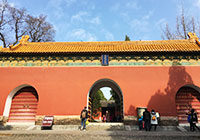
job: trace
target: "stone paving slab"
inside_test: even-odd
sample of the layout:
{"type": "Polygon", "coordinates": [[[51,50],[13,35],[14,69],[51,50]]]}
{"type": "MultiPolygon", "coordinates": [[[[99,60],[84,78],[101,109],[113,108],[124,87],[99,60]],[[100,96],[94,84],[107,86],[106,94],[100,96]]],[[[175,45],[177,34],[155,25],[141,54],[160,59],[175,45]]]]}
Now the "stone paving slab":
{"type": "MultiPolygon", "coordinates": [[[[122,125],[114,124],[116,125],[110,124],[105,123],[107,124],[95,125],[88,125],[87,128],[89,130],[121,130],[134,131],[139,130],[138,126],[132,125],[122,125]]],[[[24,126],[22,125],[9,125],[5,126],[0,126],[0,130],[41,130],[41,126],[39,125],[24,126]]],[[[80,127],[80,125],[53,125],[52,129],[55,130],[78,130],[80,127]]],[[[177,131],[181,129],[177,129],[177,126],[158,126],[157,129],[157,131],[177,131]]]]}
{"type": "Polygon", "coordinates": [[[167,132],[161,131],[152,131],[148,132],[144,131],[119,131],[93,130],[82,131],[78,130],[38,130],[26,131],[14,130],[16,131],[10,130],[3,130],[5,131],[0,131],[0,140],[10,140],[8,139],[17,140],[63,140],[67,139],[72,140],[103,140],[123,140],[127,139],[134,140],[159,140],[157,139],[164,140],[169,140],[173,139],[182,140],[200,140],[200,132],[190,132],[170,131],[165,131],[167,132]]]}
{"type": "MultiPolygon", "coordinates": [[[[125,125],[123,129],[122,128],[121,130],[122,126],[118,127],[121,129],[107,129],[107,125],[106,127],[98,126],[90,126],[92,127],[87,126],[87,131],[80,131],[79,129],[79,125],[71,125],[73,126],[67,125],[55,125],[53,130],[40,130],[41,126],[12,126],[12,129],[4,129],[0,130],[0,140],[69,140],[122,140],[172,140],[170,139],[177,140],[200,140],[200,132],[191,132],[187,131],[183,132],[182,131],[178,131],[177,127],[173,126],[160,126],[158,127],[158,131],[153,131],[147,132],[143,130],[144,131],[139,131],[137,126],[131,126],[125,125]],[[102,127],[101,129],[99,128],[102,127]]],[[[7,126],[7,128],[11,128],[9,127],[7,126]]]]}

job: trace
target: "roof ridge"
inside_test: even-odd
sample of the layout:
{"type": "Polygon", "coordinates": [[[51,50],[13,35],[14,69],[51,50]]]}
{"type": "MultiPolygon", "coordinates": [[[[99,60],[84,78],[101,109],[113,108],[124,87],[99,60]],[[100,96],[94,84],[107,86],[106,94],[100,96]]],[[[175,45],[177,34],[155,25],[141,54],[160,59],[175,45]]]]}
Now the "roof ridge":
{"type": "Polygon", "coordinates": [[[142,41],[106,41],[84,42],[28,42],[29,36],[23,36],[21,40],[20,39],[19,44],[16,45],[6,49],[2,48],[0,52],[5,53],[58,53],[84,53],[88,52],[92,53],[103,52],[171,52],[186,51],[184,52],[191,51],[189,52],[196,51],[200,51],[199,43],[198,41],[194,41],[190,39],[184,40],[164,40],[142,41]]]}
{"type": "Polygon", "coordinates": [[[134,41],[96,41],[92,42],[88,41],[89,42],[85,41],[87,42],[28,42],[29,45],[34,44],[32,45],[39,44],[71,44],[76,45],[74,44],[81,45],[79,44],[84,45],[93,44],[91,45],[97,44],[99,45],[104,44],[102,45],[109,44],[132,44],[139,43],[141,44],[146,43],[144,44],[149,43],[163,43],[163,42],[170,43],[168,42],[173,43],[171,42],[177,43],[175,42],[182,43],[186,43],[184,42],[192,43],[188,40],[150,40],[146,41],[148,40],[141,41],[138,40],[134,41]]]}

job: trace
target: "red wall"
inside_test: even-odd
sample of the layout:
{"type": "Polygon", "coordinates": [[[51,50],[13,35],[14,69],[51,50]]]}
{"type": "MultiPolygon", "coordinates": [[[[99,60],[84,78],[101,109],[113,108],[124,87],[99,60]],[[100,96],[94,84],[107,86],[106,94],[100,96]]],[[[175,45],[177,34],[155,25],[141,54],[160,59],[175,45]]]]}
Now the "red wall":
{"type": "Polygon", "coordinates": [[[88,92],[93,84],[100,79],[108,78],[116,82],[122,90],[124,99],[124,107],[125,115],[136,115],[136,107],[148,107],[148,109],[154,109],[160,112],[161,115],[170,116],[176,116],[175,97],[177,90],[182,86],[186,84],[194,84],[200,87],[200,67],[194,66],[180,67],[182,66],[172,67],[163,66],[161,67],[157,66],[123,67],[105,67],[38,67],[0,68],[0,93],[1,97],[0,108],[0,114],[2,116],[6,99],[9,93],[15,88],[23,84],[28,84],[32,86],[38,91],[39,99],[37,115],[79,115],[82,108],[86,105],[88,92]]]}

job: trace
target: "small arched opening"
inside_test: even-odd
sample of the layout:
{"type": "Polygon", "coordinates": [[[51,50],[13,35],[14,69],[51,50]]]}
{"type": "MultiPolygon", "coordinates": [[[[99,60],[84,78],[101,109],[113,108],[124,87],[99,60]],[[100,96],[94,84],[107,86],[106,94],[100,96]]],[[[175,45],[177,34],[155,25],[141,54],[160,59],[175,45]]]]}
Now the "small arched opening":
{"type": "Polygon", "coordinates": [[[39,99],[38,96],[36,89],[29,85],[25,84],[20,86],[19,86],[12,90],[10,94],[8,95],[5,106],[3,116],[7,118],[7,122],[12,124],[13,123],[35,123],[35,118],[37,109],[38,99],[39,99]]]}
{"type": "Polygon", "coordinates": [[[123,100],[123,95],[121,90],[117,83],[112,80],[108,79],[103,79],[96,81],[91,88],[88,95],[88,108],[89,120],[95,122],[100,122],[104,121],[109,122],[122,122],[124,117],[123,100]],[[110,99],[104,100],[103,101],[102,94],[102,93],[100,89],[106,87],[111,89],[110,92],[111,96],[110,99]]]}
{"type": "Polygon", "coordinates": [[[195,110],[198,114],[198,119],[200,119],[200,88],[194,85],[186,85],[182,87],[178,90],[178,91],[176,95],[175,102],[176,100],[176,105],[177,113],[179,124],[184,124],[188,123],[187,120],[187,114],[191,109],[191,108],[195,109],[195,110]]]}

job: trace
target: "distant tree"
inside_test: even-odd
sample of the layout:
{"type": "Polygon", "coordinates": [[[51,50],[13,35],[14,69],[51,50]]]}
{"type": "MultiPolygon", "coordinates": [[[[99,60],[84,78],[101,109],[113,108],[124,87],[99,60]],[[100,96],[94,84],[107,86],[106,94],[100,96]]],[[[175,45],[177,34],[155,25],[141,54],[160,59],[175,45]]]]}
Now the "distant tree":
{"type": "Polygon", "coordinates": [[[110,90],[111,98],[108,100],[115,100],[115,103],[119,105],[120,105],[120,98],[116,92],[112,89],[110,90]]]}
{"type": "Polygon", "coordinates": [[[109,100],[115,100],[115,104],[116,102],[118,104],[120,101],[119,95],[112,89],[110,91],[111,96],[109,100]]]}
{"type": "Polygon", "coordinates": [[[109,100],[116,100],[114,99],[118,98],[118,96],[116,92],[112,89],[110,91],[111,96],[109,100]]]}
{"type": "Polygon", "coordinates": [[[52,25],[46,21],[46,16],[40,15],[39,17],[35,17],[26,14],[26,9],[19,9],[15,7],[13,7],[6,1],[8,0],[2,0],[2,2],[0,2],[0,40],[2,43],[4,48],[5,48],[12,44],[13,45],[17,44],[22,36],[25,35],[29,35],[32,42],[49,41],[53,41],[54,35],[55,35],[55,31],[52,25]]]}
{"type": "Polygon", "coordinates": [[[188,39],[188,35],[187,37],[188,32],[192,32],[197,34],[198,37],[200,34],[200,26],[199,24],[200,22],[196,22],[194,17],[193,16],[189,18],[189,17],[186,16],[183,6],[182,5],[181,14],[182,15],[177,16],[176,19],[176,27],[174,29],[176,30],[171,30],[171,28],[170,28],[168,23],[166,23],[164,29],[161,25],[162,35],[161,34],[162,39],[174,40],[175,39],[188,39]]]}
{"type": "Polygon", "coordinates": [[[26,34],[30,36],[30,41],[33,42],[43,42],[54,41],[55,31],[52,25],[46,21],[46,17],[47,16],[41,15],[38,17],[34,17],[30,15],[29,14],[26,18],[25,23],[26,21],[26,34]]]}
{"type": "Polygon", "coordinates": [[[10,27],[12,32],[10,33],[13,33],[15,37],[14,36],[14,40],[12,44],[14,45],[18,43],[19,39],[24,35],[26,34],[25,25],[25,21],[26,13],[25,15],[26,10],[24,9],[17,9],[13,7],[9,7],[9,10],[11,18],[10,21],[11,21],[10,23],[10,27]]]}
{"type": "Polygon", "coordinates": [[[92,101],[92,115],[93,117],[97,117],[99,114],[98,115],[99,111],[101,111],[101,102],[99,101],[103,100],[107,100],[103,94],[104,93],[100,90],[98,90],[95,94],[92,101]]]}
{"type": "Polygon", "coordinates": [[[128,35],[125,36],[125,41],[130,41],[130,39],[128,35]]]}
{"type": "Polygon", "coordinates": [[[8,25],[9,25],[11,21],[10,14],[8,14],[9,5],[8,4],[6,0],[2,0],[2,2],[0,4],[0,39],[2,42],[4,47],[6,47],[9,43],[7,39],[8,35],[7,34],[8,31],[9,33],[10,29],[8,25]]]}

